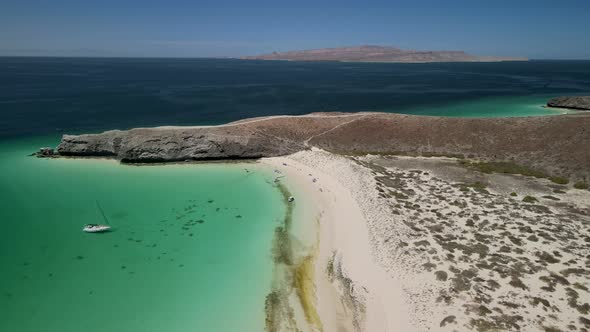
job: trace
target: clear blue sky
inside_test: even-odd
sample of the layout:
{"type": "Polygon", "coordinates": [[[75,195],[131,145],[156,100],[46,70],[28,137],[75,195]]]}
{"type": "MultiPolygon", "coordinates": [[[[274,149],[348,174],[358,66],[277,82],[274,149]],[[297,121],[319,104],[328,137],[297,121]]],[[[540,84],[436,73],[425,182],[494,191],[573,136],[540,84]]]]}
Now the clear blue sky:
{"type": "Polygon", "coordinates": [[[412,0],[366,1],[276,0],[272,1],[252,0],[176,0],[164,1],[153,0],[0,0],[0,55],[139,56],[173,56],[186,57],[237,56],[288,50],[371,44],[375,44],[422,50],[461,50],[480,55],[507,55],[548,58],[590,59],[590,0],[412,0]]]}

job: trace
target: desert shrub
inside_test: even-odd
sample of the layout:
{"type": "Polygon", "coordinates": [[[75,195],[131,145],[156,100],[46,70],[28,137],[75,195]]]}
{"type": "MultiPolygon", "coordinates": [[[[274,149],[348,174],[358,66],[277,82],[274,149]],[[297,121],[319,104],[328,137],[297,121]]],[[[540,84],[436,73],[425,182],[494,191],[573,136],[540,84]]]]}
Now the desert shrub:
{"type": "Polygon", "coordinates": [[[533,203],[538,202],[538,199],[532,196],[529,195],[525,196],[522,200],[523,202],[528,203],[533,203]]]}
{"type": "Polygon", "coordinates": [[[555,176],[551,176],[553,177],[549,177],[549,180],[557,184],[561,184],[564,185],[568,183],[569,183],[569,179],[563,177],[555,176]]]}

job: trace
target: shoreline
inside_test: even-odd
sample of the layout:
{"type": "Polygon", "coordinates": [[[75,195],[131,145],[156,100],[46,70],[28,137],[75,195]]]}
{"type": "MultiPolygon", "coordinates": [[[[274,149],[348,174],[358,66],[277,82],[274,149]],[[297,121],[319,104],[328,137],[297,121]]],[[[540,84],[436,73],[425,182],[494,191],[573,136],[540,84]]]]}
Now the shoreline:
{"type": "Polygon", "coordinates": [[[318,242],[313,283],[315,305],[322,328],[316,329],[301,315],[296,324],[303,331],[421,331],[564,330],[571,326],[588,329],[590,321],[583,317],[590,309],[587,299],[590,283],[586,244],[590,239],[583,233],[590,223],[590,192],[574,188],[573,183],[558,184],[550,180],[511,174],[483,173],[467,168],[454,158],[387,156],[348,157],[314,148],[287,156],[261,159],[261,163],[278,169],[287,176],[281,180],[290,188],[296,188],[310,206],[304,206],[318,215],[318,242]]]}
{"type": "MultiPolygon", "coordinates": [[[[289,235],[290,264],[276,264],[273,278],[278,271],[283,299],[277,327],[267,331],[291,331],[294,325],[301,331],[376,331],[473,330],[485,326],[509,330],[521,325],[526,327],[565,326],[566,317],[571,322],[590,323],[575,315],[588,310],[584,290],[590,284],[582,266],[571,265],[574,259],[583,264],[584,256],[561,243],[560,231],[572,232],[568,227],[582,227],[590,212],[590,194],[585,190],[575,191],[572,187],[548,180],[509,175],[485,175],[478,172],[475,177],[463,177],[468,170],[455,158],[372,155],[350,157],[312,148],[285,156],[264,158],[248,163],[267,172],[280,171],[283,200],[293,194],[295,201],[282,224],[289,235]],[[558,285],[543,286],[545,277],[538,272],[564,275],[573,288],[560,289],[558,285]],[[553,231],[558,240],[551,248],[545,240],[543,227],[558,227],[553,231]],[[563,313],[558,318],[536,319],[547,310],[545,303],[550,303],[551,311],[563,313]],[[520,264],[522,256],[534,271],[530,275],[510,265],[520,264]],[[529,234],[537,232],[541,240],[521,235],[524,223],[529,234]],[[532,205],[520,202],[531,194],[540,201],[532,205]],[[486,302],[476,302],[473,291],[484,293],[486,302]],[[507,227],[513,231],[506,242],[501,231],[507,227]],[[573,226],[553,224],[561,218],[570,221],[573,226]],[[489,257],[501,257],[512,263],[504,265],[489,257]],[[509,269],[513,279],[505,279],[503,269],[509,269]],[[538,293],[548,288],[558,288],[556,293],[538,293]],[[544,263],[537,265],[538,257],[549,262],[551,269],[544,263]],[[529,302],[534,304],[530,309],[524,309],[529,302]],[[493,205],[503,207],[496,212],[493,205]]],[[[223,161],[211,162],[147,164],[162,165],[228,164],[223,161]]],[[[567,241],[584,241],[583,237],[574,239],[570,236],[567,241]]]]}
{"type": "MultiPolygon", "coordinates": [[[[321,322],[322,331],[386,331],[401,330],[410,332],[416,330],[409,321],[408,306],[402,300],[403,296],[401,288],[376,262],[371,252],[370,236],[362,211],[349,191],[340,184],[339,180],[316,168],[311,167],[295,159],[311,157],[313,153],[301,152],[294,155],[261,159],[260,163],[279,169],[286,175],[284,181],[288,187],[297,188],[301,193],[306,195],[305,201],[314,205],[310,208],[318,215],[318,242],[317,253],[314,260],[313,286],[315,290],[315,306],[321,322]]],[[[309,328],[312,322],[298,321],[298,327],[305,326],[309,328]]]]}

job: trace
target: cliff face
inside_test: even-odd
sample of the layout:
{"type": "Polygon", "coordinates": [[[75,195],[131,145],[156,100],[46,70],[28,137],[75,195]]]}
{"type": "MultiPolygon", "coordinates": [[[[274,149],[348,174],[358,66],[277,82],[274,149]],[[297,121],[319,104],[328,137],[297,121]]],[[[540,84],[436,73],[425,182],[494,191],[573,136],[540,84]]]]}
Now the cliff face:
{"type": "Polygon", "coordinates": [[[97,134],[73,135],[64,135],[56,151],[63,156],[102,156],[111,157],[129,163],[140,163],[194,160],[250,159],[290,154],[305,148],[304,142],[306,138],[330,129],[340,123],[338,117],[328,117],[323,121],[305,117],[296,118],[284,117],[276,117],[241,121],[221,126],[203,127],[174,127],[140,128],[125,131],[115,130],[97,134]]]}
{"type": "Polygon", "coordinates": [[[392,47],[384,47],[380,46],[364,45],[365,46],[318,49],[282,52],[274,52],[270,54],[243,57],[242,59],[271,60],[314,61],[336,61],[359,62],[386,62],[409,63],[440,62],[472,62],[483,61],[487,62],[502,61],[526,61],[526,58],[508,57],[474,56],[461,51],[424,51],[404,50],[392,47]]]}
{"type": "Polygon", "coordinates": [[[102,134],[74,136],[65,134],[57,150],[60,155],[71,156],[111,156],[124,162],[137,163],[161,162],[191,160],[256,158],[288,154],[296,151],[295,147],[280,140],[271,140],[255,133],[251,133],[244,135],[236,135],[232,132],[225,135],[216,134],[208,130],[177,130],[138,129],[129,131],[110,131],[102,134]]]}
{"type": "Polygon", "coordinates": [[[138,129],[77,136],[65,135],[58,149],[58,154],[66,156],[106,156],[130,163],[271,157],[288,154],[315,146],[333,152],[354,154],[360,153],[449,154],[456,154],[490,160],[505,160],[544,170],[548,173],[590,178],[590,114],[518,118],[497,118],[477,119],[432,117],[377,113],[338,114],[315,114],[304,116],[282,116],[245,120],[221,126],[207,127],[169,127],[138,129]]]}
{"type": "Polygon", "coordinates": [[[583,110],[590,110],[590,96],[567,96],[565,97],[560,97],[554,98],[548,101],[547,106],[551,107],[562,108],[574,109],[583,110]]]}

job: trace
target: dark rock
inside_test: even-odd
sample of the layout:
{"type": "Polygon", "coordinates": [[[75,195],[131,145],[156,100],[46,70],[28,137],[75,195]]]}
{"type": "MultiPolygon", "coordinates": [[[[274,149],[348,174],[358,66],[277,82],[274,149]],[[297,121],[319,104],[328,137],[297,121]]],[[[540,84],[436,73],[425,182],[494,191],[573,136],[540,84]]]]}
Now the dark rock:
{"type": "Polygon", "coordinates": [[[56,153],[54,149],[49,147],[43,147],[39,149],[40,150],[33,155],[37,155],[35,156],[43,158],[49,157],[52,157],[56,155],[56,153]]]}
{"type": "Polygon", "coordinates": [[[251,159],[289,154],[298,150],[294,145],[283,141],[262,136],[238,135],[234,132],[217,134],[217,128],[210,129],[194,130],[182,128],[176,129],[135,129],[128,131],[110,131],[100,134],[81,135],[77,136],[69,135],[64,135],[58,149],[59,155],[70,156],[86,156],[113,157],[127,163],[144,163],[198,160],[251,159]]]}

